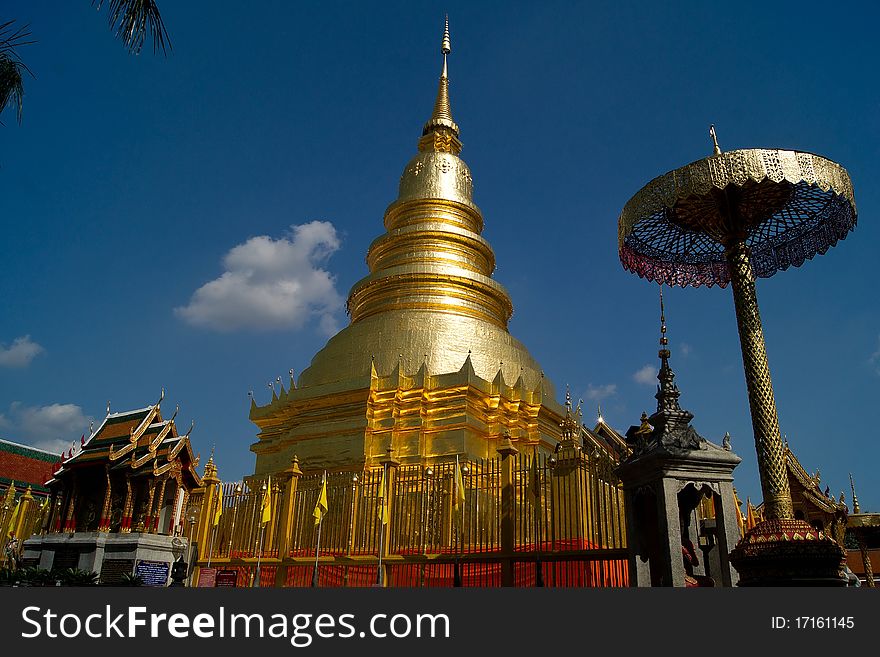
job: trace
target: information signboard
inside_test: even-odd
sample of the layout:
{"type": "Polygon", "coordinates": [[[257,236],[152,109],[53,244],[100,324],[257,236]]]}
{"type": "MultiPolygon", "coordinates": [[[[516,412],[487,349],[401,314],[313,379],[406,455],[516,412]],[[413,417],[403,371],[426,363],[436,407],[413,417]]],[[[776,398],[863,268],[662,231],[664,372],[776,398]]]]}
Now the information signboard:
{"type": "Polygon", "coordinates": [[[167,585],[169,573],[169,563],[160,561],[138,560],[135,569],[135,574],[141,578],[145,586],[163,587],[167,585]]]}

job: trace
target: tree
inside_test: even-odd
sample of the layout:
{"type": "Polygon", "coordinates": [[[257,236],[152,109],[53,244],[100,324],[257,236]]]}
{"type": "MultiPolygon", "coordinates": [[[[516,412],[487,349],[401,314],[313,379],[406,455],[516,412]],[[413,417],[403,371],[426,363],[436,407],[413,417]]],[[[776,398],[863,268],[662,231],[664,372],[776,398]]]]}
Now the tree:
{"type": "Polygon", "coordinates": [[[24,73],[31,73],[19,56],[16,49],[33,42],[28,40],[30,36],[27,26],[19,27],[15,25],[15,21],[8,21],[0,25],[0,115],[9,106],[15,107],[17,121],[21,122],[23,103],[23,79],[24,73]]]}
{"type": "MultiPolygon", "coordinates": [[[[141,51],[147,32],[152,34],[154,53],[161,49],[163,54],[167,54],[166,47],[171,48],[170,39],[157,6],[154,0],[108,0],[108,16],[110,28],[132,54],[137,54],[141,51]]],[[[104,0],[93,0],[93,5],[99,9],[104,5],[104,0]]]]}
{"type": "MultiPolygon", "coordinates": [[[[171,46],[171,42],[155,0],[107,0],[109,26],[130,53],[137,54],[141,51],[148,32],[152,37],[154,53],[161,50],[164,55],[171,46]]],[[[9,106],[15,107],[17,121],[21,123],[24,91],[23,81],[24,73],[33,75],[18,55],[17,48],[34,42],[28,40],[31,35],[26,25],[22,27],[16,26],[14,19],[0,24],[0,115],[9,106]]],[[[92,0],[92,5],[100,10],[104,4],[104,0],[92,0]]]]}

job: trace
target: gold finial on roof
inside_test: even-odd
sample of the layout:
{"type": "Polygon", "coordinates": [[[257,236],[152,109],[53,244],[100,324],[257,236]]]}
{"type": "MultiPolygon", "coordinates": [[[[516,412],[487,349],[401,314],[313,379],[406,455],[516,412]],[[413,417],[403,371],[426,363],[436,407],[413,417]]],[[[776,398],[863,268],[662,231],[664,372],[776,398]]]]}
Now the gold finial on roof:
{"type": "Polygon", "coordinates": [[[444,33],[441,45],[441,52],[444,57],[444,64],[442,76],[447,77],[446,60],[446,56],[451,53],[451,47],[449,29],[448,13],[445,17],[445,24],[444,33]]]}
{"type": "Polygon", "coordinates": [[[850,474],[850,478],[852,494],[853,506],[853,514],[860,514],[860,508],[854,485],[853,477],[851,472],[850,474]]]}
{"type": "Polygon", "coordinates": [[[713,155],[720,155],[722,152],[718,142],[714,124],[710,124],[709,133],[712,139],[713,143],[713,155]]]}
{"type": "Polygon", "coordinates": [[[423,136],[419,143],[419,150],[437,150],[456,153],[461,151],[461,144],[458,140],[459,130],[452,117],[449,90],[447,57],[451,50],[447,15],[441,46],[441,53],[443,57],[443,62],[437,95],[431,117],[426,123],[423,129],[423,136]]]}
{"type": "Polygon", "coordinates": [[[11,508],[11,506],[14,501],[16,488],[15,487],[15,481],[11,480],[6,492],[4,500],[4,507],[11,508]]]}

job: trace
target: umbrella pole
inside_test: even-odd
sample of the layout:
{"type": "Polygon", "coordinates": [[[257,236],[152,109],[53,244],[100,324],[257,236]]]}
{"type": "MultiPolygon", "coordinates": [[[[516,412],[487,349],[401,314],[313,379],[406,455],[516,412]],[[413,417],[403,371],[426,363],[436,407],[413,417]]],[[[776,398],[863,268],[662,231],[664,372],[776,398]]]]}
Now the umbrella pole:
{"type": "Polygon", "coordinates": [[[765,518],[769,519],[778,518],[793,518],[792,500],[788,481],[785,457],[785,448],[781,439],[773,390],[755,287],[755,280],[750,261],[749,247],[742,241],[737,241],[726,251],[742,353],[750,408],[757,453],[757,459],[764,501],[765,518]]]}

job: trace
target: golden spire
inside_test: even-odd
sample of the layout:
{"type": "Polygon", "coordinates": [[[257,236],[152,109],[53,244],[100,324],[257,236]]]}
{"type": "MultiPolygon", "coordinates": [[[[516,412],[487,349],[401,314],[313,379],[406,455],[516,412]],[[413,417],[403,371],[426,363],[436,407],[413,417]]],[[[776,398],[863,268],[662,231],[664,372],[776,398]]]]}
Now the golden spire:
{"type": "Polygon", "coordinates": [[[860,514],[860,508],[859,504],[854,485],[853,477],[850,472],[850,478],[852,494],[853,506],[853,514],[860,514]]]}
{"type": "Polygon", "coordinates": [[[722,152],[719,145],[716,133],[714,124],[710,124],[709,133],[712,139],[713,143],[713,155],[720,155],[722,152]]]}
{"type": "Polygon", "coordinates": [[[443,38],[441,44],[441,52],[443,55],[443,68],[441,77],[446,78],[447,76],[447,55],[451,53],[451,46],[449,32],[448,13],[445,17],[445,25],[443,38]]]}
{"type": "MultiPolygon", "coordinates": [[[[540,367],[522,344],[507,333],[513,307],[506,289],[492,277],[496,259],[488,242],[481,235],[484,225],[482,214],[473,201],[473,175],[459,155],[461,144],[456,135],[457,127],[437,110],[426,127],[429,132],[420,138],[418,151],[406,164],[400,179],[397,198],[387,209],[384,218],[385,233],[372,242],[366,258],[370,274],[353,285],[346,304],[352,323],[332,339],[301,374],[297,383],[301,390],[321,383],[359,377],[376,382],[399,366],[405,373],[417,372],[429,353],[431,374],[460,372],[460,376],[474,376],[492,382],[503,360],[503,379],[508,382],[521,375],[522,385],[546,399],[553,398],[553,386],[548,379],[541,384],[540,367]],[[467,359],[468,348],[474,346],[474,355],[467,359]],[[350,354],[363,354],[362,358],[352,358],[350,354]]],[[[441,79],[438,108],[448,99],[446,69],[441,79]]],[[[449,55],[448,32],[443,34],[441,57],[449,55]]]]}
{"type": "Polygon", "coordinates": [[[443,57],[443,62],[437,95],[432,114],[423,129],[423,135],[419,142],[419,151],[433,150],[458,154],[461,150],[461,143],[458,139],[459,129],[452,116],[449,94],[449,88],[447,56],[451,51],[451,46],[447,15],[441,46],[441,53],[443,57]]]}

